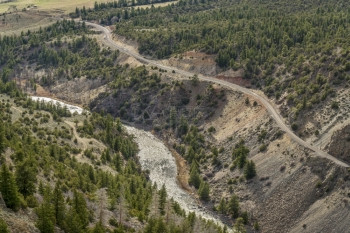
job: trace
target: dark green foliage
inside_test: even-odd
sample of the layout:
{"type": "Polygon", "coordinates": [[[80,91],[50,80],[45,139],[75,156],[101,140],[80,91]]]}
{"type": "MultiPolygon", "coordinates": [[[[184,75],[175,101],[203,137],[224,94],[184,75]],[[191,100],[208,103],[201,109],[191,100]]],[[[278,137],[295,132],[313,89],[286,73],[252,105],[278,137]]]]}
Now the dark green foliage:
{"type": "Polygon", "coordinates": [[[192,164],[191,169],[189,181],[189,184],[193,186],[197,189],[200,187],[201,182],[201,178],[200,178],[198,166],[196,162],[194,161],[192,164]]]}
{"type": "Polygon", "coordinates": [[[36,213],[38,217],[36,224],[37,228],[39,229],[41,233],[52,233],[54,232],[55,220],[54,208],[52,204],[51,205],[50,191],[46,191],[45,195],[44,196],[44,200],[42,204],[36,209],[36,213]]]}
{"type": "Polygon", "coordinates": [[[28,158],[23,161],[23,162],[19,163],[17,167],[16,168],[16,180],[18,188],[20,193],[22,193],[24,197],[26,197],[35,193],[36,189],[35,185],[37,181],[36,174],[37,176],[37,165],[33,159],[32,158],[28,158]]]}
{"type": "Polygon", "coordinates": [[[70,210],[67,215],[66,222],[66,232],[71,233],[82,233],[87,231],[85,229],[84,231],[84,226],[80,219],[79,215],[74,210],[70,210]]]}
{"type": "Polygon", "coordinates": [[[166,189],[164,183],[160,191],[159,192],[159,208],[161,215],[164,215],[165,213],[165,207],[167,195],[166,189]]]}
{"type": "Polygon", "coordinates": [[[294,123],[291,125],[292,130],[296,131],[298,128],[298,124],[294,123]]]}
{"type": "Polygon", "coordinates": [[[278,99],[286,92],[288,104],[294,106],[293,112],[297,114],[305,109],[327,99],[334,91],[337,85],[349,82],[349,48],[348,35],[350,34],[349,1],[297,1],[292,2],[285,0],[274,1],[270,0],[264,1],[254,0],[250,1],[208,0],[202,1],[183,0],[163,8],[136,9],[118,9],[110,7],[88,11],[83,17],[111,25],[113,17],[118,19],[116,25],[116,33],[135,40],[139,43],[139,52],[159,58],[164,58],[194,49],[210,54],[215,54],[217,64],[223,68],[244,69],[244,77],[248,79],[258,87],[262,87],[265,93],[270,96],[278,99]]]}
{"type": "Polygon", "coordinates": [[[57,182],[54,189],[52,199],[54,212],[55,220],[56,223],[59,227],[64,228],[65,226],[64,222],[65,220],[66,209],[65,204],[64,197],[63,195],[61,186],[59,182],[57,182]]]}
{"type": "Polygon", "coordinates": [[[230,213],[231,214],[233,218],[237,218],[239,216],[239,212],[240,210],[238,197],[236,195],[232,195],[232,196],[228,203],[227,210],[228,208],[228,213],[230,213]]]}
{"type": "Polygon", "coordinates": [[[247,161],[247,162],[244,168],[244,175],[247,180],[252,179],[254,176],[255,178],[256,172],[255,163],[251,160],[252,161],[247,161]]]}
{"type": "Polygon", "coordinates": [[[167,232],[168,227],[165,224],[161,218],[156,219],[152,218],[151,218],[148,223],[144,231],[144,233],[152,233],[167,232]]]}
{"type": "Polygon", "coordinates": [[[2,124],[0,124],[0,155],[4,152],[6,147],[5,140],[5,133],[4,128],[2,124]]]}
{"type": "Polygon", "coordinates": [[[13,174],[9,171],[8,167],[4,164],[1,166],[0,177],[0,191],[2,195],[3,200],[4,200],[7,207],[12,209],[16,211],[19,209],[20,205],[20,201],[18,191],[13,174]]]}
{"type": "Polygon", "coordinates": [[[10,233],[10,231],[8,229],[6,222],[2,219],[0,219],[0,233],[10,233]]]}
{"type": "Polygon", "coordinates": [[[237,217],[235,224],[234,223],[234,228],[235,232],[240,233],[246,233],[246,230],[244,224],[244,219],[240,217],[238,219],[237,217]]]}
{"type": "Polygon", "coordinates": [[[239,168],[243,168],[246,163],[246,160],[249,153],[249,149],[244,145],[244,141],[243,140],[236,144],[236,145],[233,151],[232,156],[235,164],[237,164],[239,168]]]}
{"type": "Polygon", "coordinates": [[[101,222],[97,222],[99,223],[96,223],[95,227],[93,228],[92,233],[105,233],[106,231],[106,230],[103,226],[101,222]]]}
{"type": "Polygon", "coordinates": [[[210,199],[210,194],[209,196],[210,191],[209,188],[209,184],[206,182],[202,180],[199,187],[198,192],[199,195],[201,200],[205,201],[209,201],[210,199]]]}
{"type": "Polygon", "coordinates": [[[227,210],[227,204],[225,199],[223,197],[220,201],[219,206],[217,208],[218,211],[223,214],[226,214],[227,210]]]}
{"type": "Polygon", "coordinates": [[[77,214],[78,220],[82,230],[87,228],[89,221],[89,213],[87,207],[86,201],[83,195],[83,194],[78,191],[75,190],[74,193],[72,207],[71,212],[75,212],[77,214]]]}

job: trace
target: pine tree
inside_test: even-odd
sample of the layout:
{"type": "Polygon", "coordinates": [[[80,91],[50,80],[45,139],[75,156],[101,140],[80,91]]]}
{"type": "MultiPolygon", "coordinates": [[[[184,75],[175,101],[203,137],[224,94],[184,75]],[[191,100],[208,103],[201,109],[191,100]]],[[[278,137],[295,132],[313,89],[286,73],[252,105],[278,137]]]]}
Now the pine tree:
{"type": "Polygon", "coordinates": [[[117,153],[116,153],[114,161],[115,167],[118,172],[122,171],[121,170],[122,164],[122,159],[119,152],[117,153]]]}
{"type": "Polygon", "coordinates": [[[237,218],[239,214],[239,208],[240,210],[238,198],[236,195],[232,195],[232,196],[228,204],[228,210],[230,214],[231,214],[233,218],[237,218]]]}
{"type": "Polygon", "coordinates": [[[251,178],[255,177],[256,173],[255,163],[252,161],[248,161],[245,166],[244,170],[244,174],[246,179],[253,179],[251,178]]]}
{"type": "Polygon", "coordinates": [[[12,209],[16,211],[19,209],[20,205],[20,201],[17,187],[13,175],[5,164],[3,164],[1,168],[0,177],[0,191],[7,207],[12,209]]]}
{"type": "Polygon", "coordinates": [[[177,123],[176,119],[177,115],[176,108],[174,107],[173,106],[170,110],[170,112],[169,123],[172,128],[175,129],[177,123]]]}
{"type": "Polygon", "coordinates": [[[226,212],[227,207],[225,206],[227,205],[225,200],[223,197],[220,201],[218,208],[218,211],[219,209],[220,213],[225,214],[226,212]]]}
{"type": "Polygon", "coordinates": [[[0,154],[4,152],[6,147],[5,142],[5,133],[3,124],[0,124],[0,154]]]}
{"type": "Polygon", "coordinates": [[[167,194],[165,186],[165,185],[164,183],[160,191],[159,192],[159,208],[161,215],[164,215],[165,213],[165,206],[166,202],[167,194]]]}
{"type": "Polygon", "coordinates": [[[62,228],[64,228],[65,211],[66,211],[65,207],[65,203],[62,191],[61,192],[61,187],[59,182],[57,182],[54,189],[53,194],[53,205],[56,224],[62,228]]]}
{"type": "Polygon", "coordinates": [[[97,222],[99,223],[96,223],[95,227],[93,228],[92,233],[105,233],[106,231],[101,222],[97,222]]]}
{"type": "Polygon", "coordinates": [[[201,179],[199,175],[198,167],[196,163],[197,162],[193,162],[191,168],[190,176],[189,180],[189,184],[193,186],[197,189],[199,188],[201,181],[201,179]]]}
{"type": "Polygon", "coordinates": [[[246,230],[244,226],[244,222],[243,218],[239,217],[241,218],[237,218],[237,219],[234,226],[234,232],[241,233],[246,233],[246,230]]]}
{"type": "Polygon", "coordinates": [[[36,224],[37,228],[39,229],[41,233],[52,233],[54,232],[55,220],[53,205],[52,206],[49,194],[49,192],[46,192],[45,194],[43,203],[36,209],[36,213],[38,217],[36,224]]]}
{"type": "Polygon", "coordinates": [[[28,196],[34,194],[34,193],[36,189],[35,185],[37,181],[36,174],[37,173],[36,168],[35,162],[31,159],[26,159],[16,167],[16,181],[18,186],[19,192],[23,194],[23,196],[27,197],[28,196]]]}
{"type": "Polygon", "coordinates": [[[244,142],[242,139],[235,147],[232,154],[233,158],[237,164],[239,168],[243,168],[246,162],[246,159],[249,153],[249,150],[246,146],[245,148],[244,142]]]}
{"type": "Polygon", "coordinates": [[[79,192],[75,190],[74,192],[73,203],[73,209],[77,214],[84,230],[88,226],[89,220],[89,213],[88,211],[86,202],[82,194],[79,192]]]}
{"type": "Polygon", "coordinates": [[[66,224],[65,232],[70,233],[81,233],[86,232],[84,228],[85,228],[81,221],[79,216],[74,209],[75,208],[70,208],[70,209],[65,220],[66,224]]]}
{"type": "Polygon", "coordinates": [[[209,184],[207,182],[203,181],[202,180],[198,191],[198,192],[201,200],[205,201],[209,201],[210,200],[209,191],[210,193],[209,188],[209,184]]]}

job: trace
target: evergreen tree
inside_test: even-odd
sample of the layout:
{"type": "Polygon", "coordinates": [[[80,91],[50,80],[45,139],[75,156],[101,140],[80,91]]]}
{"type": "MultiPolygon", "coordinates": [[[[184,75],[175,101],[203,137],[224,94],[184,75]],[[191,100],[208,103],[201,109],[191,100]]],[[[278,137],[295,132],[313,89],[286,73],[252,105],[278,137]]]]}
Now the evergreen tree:
{"type": "Polygon", "coordinates": [[[235,147],[232,154],[233,159],[237,164],[239,168],[243,168],[246,162],[246,159],[249,153],[249,150],[246,146],[245,148],[244,142],[242,139],[235,147]]]}
{"type": "Polygon", "coordinates": [[[226,206],[227,204],[224,198],[223,197],[220,201],[218,208],[218,212],[219,211],[221,212],[219,213],[226,214],[226,210],[227,208],[226,206]]]}
{"type": "Polygon", "coordinates": [[[65,220],[66,225],[65,230],[65,232],[70,233],[82,233],[87,232],[83,229],[85,228],[79,216],[74,209],[75,208],[70,208],[70,209],[67,214],[67,216],[65,220]]]}
{"type": "Polygon", "coordinates": [[[165,185],[164,183],[160,191],[159,192],[159,208],[161,215],[164,215],[165,213],[165,206],[166,202],[167,194],[165,186],[165,185]]]}
{"type": "Polygon", "coordinates": [[[121,171],[122,165],[122,159],[119,152],[117,152],[115,156],[114,162],[116,170],[119,172],[121,171]]]}
{"type": "Polygon", "coordinates": [[[0,124],[0,154],[4,152],[6,147],[5,142],[5,133],[3,124],[4,123],[0,124]]]}
{"type": "Polygon", "coordinates": [[[26,159],[16,167],[16,181],[18,186],[19,192],[23,194],[26,197],[35,193],[36,188],[35,185],[37,181],[36,175],[37,171],[36,170],[36,166],[35,162],[31,159],[26,159]]]}
{"type": "Polygon", "coordinates": [[[36,224],[37,228],[39,229],[41,233],[52,233],[54,232],[55,220],[53,205],[51,203],[49,192],[46,192],[45,194],[43,203],[36,209],[36,213],[38,217],[36,224]]]}
{"type": "Polygon", "coordinates": [[[176,119],[177,115],[177,112],[175,107],[172,107],[170,110],[170,112],[169,123],[172,128],[175,129],[177,123],[176,119]]]}
{"type": "Polygon", "coordinates": [[[245,166],[244,170],[244,174],[247,180],[248,179],[253,179],[251,178],[255,177],[256,173],[255,163],[252,161],[248,161],[245,166]]]}
{"type": "Polygon", "coordinates": [[[228,210],[230,214],[231,214],[233,218],[237,218],[239,215],[239,210],[240,210],[238,198],[236,195],[232,195],[232,196],[228,204],[228,210]]]}
{"type": "Polygon", "coordinates": [[[15,180],[12,173],[11,173],[8,168],[4,163],[1,168],[0,177],[0,191],[7,207],[12,209],[16,211],[19,209],[20,205],[20,201],[15,180]]]}
{"type": "Polygon", "coordinates": [[[190,176],[189,180],[189,184],[193,186],[197,189],[199,188],[201,181],[201,179],[199,173],[197,164],[194,162],[193,161],[191,168],[190,176]]]}
{"type": "Polygon", "coordinates": [[[65,211],[65,203],[62,191],[61,192],[61,187],[59,182],[57,182],[54,189],[53,194],[53,205],[56,224],[62,228],[64,228],[65,211]]]}
{"type": "Polygon", "coordinates": [[[85,200],[83,194],[75,190],[74,192],[73,203],[73,209],[77,214],[84,230],[88,226],[89,220],[89,213],[87,207],[86,201],[85,200]]]}
{"type": "Polygon", "coordinates": [[[101,222],[97,222],[99,223],[96,223],[95,227],[93,228],[92,233],[105,233],[106,231],[104,227],[103,227],[101,222]]]}
{"type": "Polygon", "coordinates": [[[246,233],[246,230],[244,226],[244,222],[243,218],[239,217],[241,218],[237,218],[237,219],[234,226],[234,232],[241,233],[246,233]]]}
{"type": "Polygon", "coordinates": [[[198,191],[198,192],[201,200],[205,201],[209,201],[210,200],[209,191],[210,193],[209,188],[209,184],[207,182],[203,181],[202,180],[198,191]]]}

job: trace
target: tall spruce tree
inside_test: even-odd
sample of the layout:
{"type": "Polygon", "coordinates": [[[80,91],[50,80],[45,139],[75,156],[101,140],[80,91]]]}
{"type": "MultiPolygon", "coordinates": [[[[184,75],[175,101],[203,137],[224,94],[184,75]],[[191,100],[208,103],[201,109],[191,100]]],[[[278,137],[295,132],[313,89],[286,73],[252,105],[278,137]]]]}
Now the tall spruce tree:
{"type": "Polygon", "coordinates": [[[25,160],[17,166],[16,171],[16,182],[18,186],[19,192],[23,194],[26,197],[33,194],[34,193],[36,189],[35,185],[37,181],[36,175],[37,173],[35,161],[29,158],[25,160]]]}
{"type": "Polygon", "coordinates": [[[64,228],[65,212],[66,212],[65,203],[63,195],[61,188],[61,186],[59,182],[57,182],[54,189],[53,194],[52,203],[53,201],[54,212],[56,223],[59,227],[64,228]]]}
{"type": "Polygon", "coordinates": [[[199,175],[199,170],[196,162],[194,162],[196,161],[192,162],[191,171],[190,173],[189,184],[193,186],[197,189],[199,188],[201,181],[201,179],[199,175]]]}
{"type": "Polygon", "coordinates": [[[36,224],[37,228],[39,229],[41,233],[52,233],[54,232],[55,220],[53,205],[51,203],[50,192],[45,192],[44,199],[43,203],[36,209],[36,213],[38,217],[36,224]]]}
{"type": "Polygon", "coordinates": [[[205,201],[209,201],[210,200],[209,191],[210,193],[209,188],[209,184],[206,182],[202,180],[198,191],[199,195],[201,200],[205,201]]]}
{"type": "Polygon", "coordinates": [[[3,124],[0,124],[0,154],[4,152],[5,150],[5,146],[6,148],[5,143],[5,133],[3,124]]]}
{"type": "Polygon", "coordinates": [[[245,166],[244,170],[244,174],[246,179],[251,179],[256,175],[256,171],[255,164],[253,161],[248,161],[245,166]]]}
{"type": "Polygon", "coordinates": [[[0,177],[0,191],[7,207],[12,209],[16,211],[19,209],[20,205],[20,201],[18,191],[13,174],[9,171],[8,167],[4,164],[3,164],[1,168],[0,177]]]}
{"type": "Polygon", "coordinates": [[[159,192],[159,209],[161,214],[164,215],[165,213],[165,206],[166,202],[167,194],[165,186],[165,185],[164,183],[160,191],[159,192]]]}
{"type": "Polygon", "coordinates": [[[238,198],[236,195],[232,195],[231,199],[229,201],[228,206],[228,210],[230,214],[231,214],[233,218],[237,218],[239,215],[239,210],[240,210],[238,198]]]}
{"type": "Polygon", "coordinates": [[[73,209],[77,214],[84,230],[88,226],[89,222],[89,213],[88,211],[86,202],[84,198],[83,194],[75,190],[74,193],[73,202],[73,206],[72,204],[73,209]]]}

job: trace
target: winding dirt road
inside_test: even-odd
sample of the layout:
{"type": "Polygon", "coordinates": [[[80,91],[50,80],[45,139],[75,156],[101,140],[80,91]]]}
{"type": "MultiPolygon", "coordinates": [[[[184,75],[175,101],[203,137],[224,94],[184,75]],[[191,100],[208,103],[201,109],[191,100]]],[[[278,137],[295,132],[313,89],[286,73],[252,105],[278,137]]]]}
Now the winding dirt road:
{"type": "MultiPolygon", "coordinates": [[[[283,119],[278,112],[273,106],[270,102],[267,97],[256,93],[251,90],[235,84],[222,80],[217,79],[213,77],[205,76],[197,73],[199,80],[215,83],[224,86],[233,90],[242,92],[255,98],[260,101],[262,105],[266,108],[268,112],[282,130],[286,133],[296,142],[300,145],[310,149],[310,150],[314,151],[317,156],[321,157],[326,158],[332,161],[336,164],[343,167],[350,167],[349,165],[343,162],[331,155],[308,143],[296,135],[285,123],[283,119]]],[[[196,74],[190,72],[179,69],[175,67],[167,66],[162,64],[158,61],[149,59],[144,57],[138,53],[127,49],[124,47],[119,45],[113,40],[111,32],[109,29],[98,24],[93,23],[89,22],[84,22],[89,26],[93,27],[104,34],[102,41],[106,45],[114,49],[118,49],[119,51],[124,53],[135,58],[141,62],[152,65],[165,70],[172,72],[173,70],[177,73],[185,77],[192,77],[196,74]]]]}

